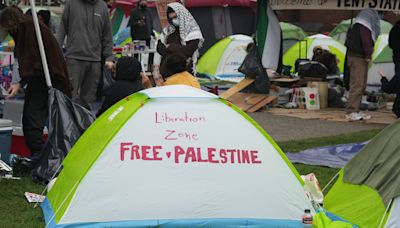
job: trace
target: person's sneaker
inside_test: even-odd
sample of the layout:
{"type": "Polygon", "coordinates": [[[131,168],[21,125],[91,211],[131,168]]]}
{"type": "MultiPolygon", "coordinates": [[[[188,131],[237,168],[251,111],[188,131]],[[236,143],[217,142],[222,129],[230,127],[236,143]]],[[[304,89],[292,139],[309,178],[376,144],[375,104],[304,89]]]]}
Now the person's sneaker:
{"type": "Polygon", "coordinates": [[[367,120],[371,119],[371,116],[361,112],[358,113],[361,114],[362,118],[362,120],[367,120]]]}
{"type": "Polygon", "coordinates": [[[347,115],[346,114],[346,119],[353,121],[355,121],[362,120],[363,118],[363,117],[362,113],[358,112],[353,112],[351,113],[347,115]]]}

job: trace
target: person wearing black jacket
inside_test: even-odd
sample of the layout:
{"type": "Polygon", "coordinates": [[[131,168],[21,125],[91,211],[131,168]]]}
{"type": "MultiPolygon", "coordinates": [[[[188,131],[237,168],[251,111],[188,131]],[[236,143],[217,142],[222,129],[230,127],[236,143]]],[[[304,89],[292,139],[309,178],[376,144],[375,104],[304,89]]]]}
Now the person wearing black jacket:
{"type": "Polygon", "coordinates": [[[151,36],[153,32],[153,20],[150,12],[148,8],[147,7],[147,0],[139,0],[137,6],[131,13],[130,18],[128,24],[129,27],[130,25],[130,29],[132,40],[145,40],[147,46],[150,46],[150,42],[151,36]]]}
{"type": "Polygon", "coordinates": [[[143,89],[141,74],[141,64],[136,58],[132,57],[123,57],[118,60],[116,67],[116,82],[106,89],[105,94],[105,98],[101,108],[96,115],[98,117],[109,108],[122,99],[130,95],[143,89]]]}
{"type": "Polygon", "coordinates": [[[392,110],[396,115],[398,119],[400,116],[400,19],[394,26],[391,30],[389,36],[389,46],[393,51],[393,61],[395,65],[395,74],[391,80],[389,81],[384,75],[380,75],[382,76],[381,81],[381,90],[387,93],[395,93],[396,97],[393,106],[392,110]]]}
{"type": "Polygon", "coordinates": [[[389,46],[393,51],[393,61],[395,65],[395,69],[396,75],[400,76],[400,20],[398,21],[397,21],[393,28],[391,30],[389,34],[389,46]]]}

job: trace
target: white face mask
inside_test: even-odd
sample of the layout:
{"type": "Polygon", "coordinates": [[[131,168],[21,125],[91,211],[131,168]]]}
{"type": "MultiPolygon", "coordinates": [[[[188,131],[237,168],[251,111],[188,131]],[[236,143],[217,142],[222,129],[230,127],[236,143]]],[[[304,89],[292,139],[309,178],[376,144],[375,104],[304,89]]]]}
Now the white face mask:
{"type": "Polygon", "coordinates": [[[173,18],[175,19],[172,19],[171,23],[172,21],[172,23],[175,27],[179,27],[180,23],[180,22],[178,18],[173,18]]]}

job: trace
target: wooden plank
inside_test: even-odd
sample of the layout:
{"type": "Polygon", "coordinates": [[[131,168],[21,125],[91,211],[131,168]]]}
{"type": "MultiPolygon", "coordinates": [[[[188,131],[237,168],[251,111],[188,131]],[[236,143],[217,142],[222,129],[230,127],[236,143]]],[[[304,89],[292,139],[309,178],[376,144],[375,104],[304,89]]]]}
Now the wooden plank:
{"type": "Polygon", "coordinates": [[[243,93],[237,93],[233,95],[228,99],[228,100],[234,104],[242,110],[246,112],[253,112],[257,111],[266,105],[274,101],[278,97],[274,96],[270,96],[263,94],[243,93]]]}
{"type": "Polygon", "coordinates": [[[242,110],[245,111],[249,109],[256,104],[262,101],[265,98],[261,95],[262,96],[257,96],[258,94],[239,93],[237,93],[228,98],[229,101],[238,107],[242,110]]]}
{"type": "Polygon", "coordinates": [[[239,92],[243,89],[245,88],[255,81],[254,79],[246,78],[245,78],[237,84],[233,86],[229,89],[220,95],[221,98],[227,99],[233,95],[239,92]]]}
{"type": "Polygon", "coordinates": [[[257,111],[266,105],[271,103],[272,102],[278,98],[276,96],[272,96],[264,95],[265,96],[264,99],[259,102],[251,107],[251,108],[247,110],[247,112],[252,113],[257,111]]]}

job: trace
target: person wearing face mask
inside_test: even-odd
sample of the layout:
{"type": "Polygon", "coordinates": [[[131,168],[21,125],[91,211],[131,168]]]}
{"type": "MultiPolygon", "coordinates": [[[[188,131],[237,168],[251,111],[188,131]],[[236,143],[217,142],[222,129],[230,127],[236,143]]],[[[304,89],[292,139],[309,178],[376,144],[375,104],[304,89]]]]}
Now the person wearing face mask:
{"type": "Polygon", "coordinates": [[[150,12],[148,8],[147,7],[147,0],[139,0],[137,6],[131,13],[129,21],[127,26],[130,26],[130,28],[132,40],[145,40],[147,46],[150,46],[151,34],[152,36],[153,28],[153,20],[150,12]]]}
{"type": "Polygon", "coordinates": [[[169,3],[167,10],[167,16],[169,24],[163,31],[162,36],[157,45],[157,52],[161,55],[161,59],[159,71],[163,78],[166,78],[172,75],[165,63],[168,56],[174,53],[178,53],[183,54],[186,58],[189,72],[196,74],[195,66],[199,53],[198,51],[201,47],[204,41],[204,39],[199,26],[188,10],[180,3],[169,3]]]}
{"type": "Polygon", "coordinates": [[[65,50],[66,48],[65,56],[67,63],[68,71],[73,90],[72,95],[73,101],[80,104],[90,110],[90,103],[95,100],[98,85],[100,78],[103,61],[105,59],[105,67],[110,70],[114,67],[114,57],[112,51],[113,46],[111,24],[108,9],[106,3],[102,0],[67,0],[64,9],[57,35],[58,41],[61,47],[66,39],[65,50]]]}

